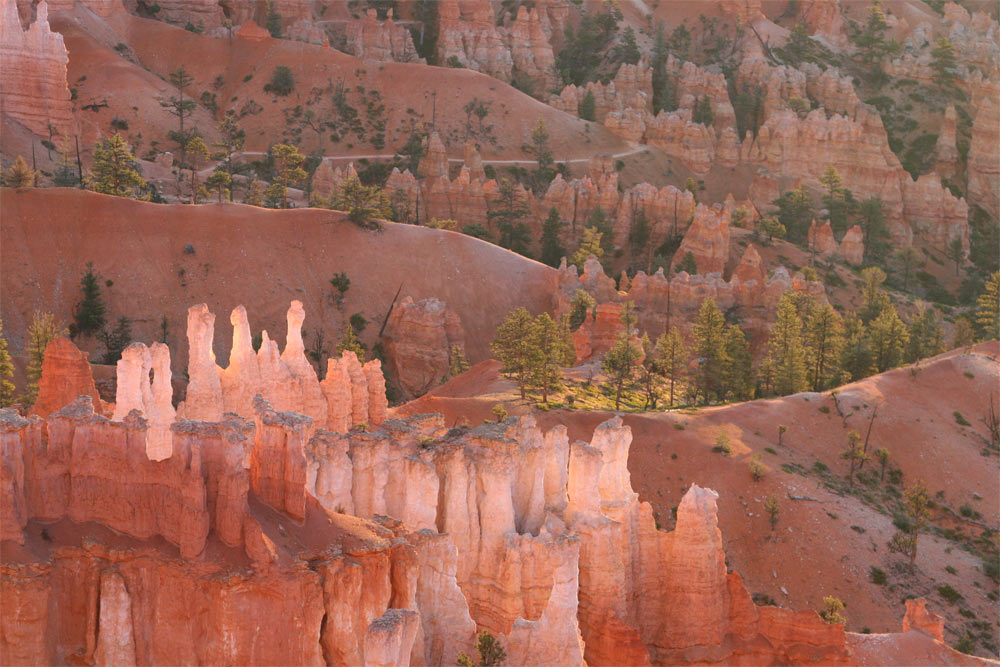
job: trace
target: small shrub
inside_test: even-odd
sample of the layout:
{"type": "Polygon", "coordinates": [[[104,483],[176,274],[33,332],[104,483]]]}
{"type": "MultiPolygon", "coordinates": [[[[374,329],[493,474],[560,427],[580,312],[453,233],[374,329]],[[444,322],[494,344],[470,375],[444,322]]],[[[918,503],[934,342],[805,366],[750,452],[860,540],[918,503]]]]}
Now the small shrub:
{"type": "Polygon", "coordinates": [[[728,457],[731,453],[731,448],[728,433],[723,429],[716,437],[716,443],[712,451],[718,453],[722,453],[723,455],[728,457]]]}
{"type": "Polygon", "coordinates": [[[971,425],[963,416],[959,411],[954,411],[953,415],[957,424],[961,426],[969,426],[971,425]]]}
{"type": "Polygon", "coordinates": [[[906,515],[900,514],[896,514],[893,519],[893,525],[899,530],[906,533],[910,532],[911,528],[911,523],[909,519],[906,515]]]}
{"type": "Polygon", "coordinates": [[[961,515],[964,517],[977,520],[981,518],[981,514],[977,511],[969,504],[963,504],[959,509],[961,515]]]}
{"type": "Polygon", "coordinates": [[[821,473],[827,472],[830,469],[824,463],[820,461],[816,461],[813,466],[813,468],[816,472],[821,473]]]}
{"type": "Polygon", "coordinates": [[[976,640],[970,633],[966,633],[960,640],[953,645],[954,649],[962,653],[968,654],[972,654],[976,647],[976,640]]]}
{"type": "Polygon", "coordinates": [[[965,372],[964,373],[965,377],[972,379],[975,377],[973,373],[967,371],[965,372]]]}
{"type": "Polygon", "coordinates": [[[941,585],[936,587],[937,592],[948,602],[951,604],[955,604],[956,602],[964,597],[959,592],[949,585],[941,585]]]}
{"type": "Polygon", "coordinates": [[[820,412],[824,414],[829,414],[830,410],[829,406],[824,405],[819,408],[820,412]]]}
{"type": "Polygon", "coordinates": [[[850,529],[858,533],[859,534],[863,534],[867,531],[866,530],[865,528],[857,525],[852,525],[851,524],[850,529]]]}
{"type": "Polygon", "coordinates": [[[770,454],[775,455],[776,455],[776,450],[770,447],[765,447],[764,450],[770,454]]]}
{"type": "Polygon", "coordinates": [[[902,484],[903,474],[900,468],[892,468],[887,472],[887,476],[890,484],[898,484],[902,484]]]}
{"type": "Polygon", "coordinates": [[[418,444],[421,449],[426,449],[431,448],[434,442],[434,438],[430,436],[423,436],[418,440],[418,444]]]}
{"type": "Polygon", "coordinates": [[[685,430],[685,426],[681,423],[675,422],[673,425],[674,429],[679,430],[685,430]]]}
{"type": "Polygon", "coordinates": [[[763,463],[761,462],[759,454],[755,454],[748,462],[748,469],[754,482],[760,481],[765,475],[767,470],[763,463]]]}
{"type": "Polygon", "coordinates": [[[492,413],[496,419],[498,423],[506,420],[508,416],[508,412],[505,407],[502,403],[496,403],[492,408],[492,413]]]}
{"type": "Polygon", "coordinates": [[[955,575],[957,572],[956,568],[950,565],[949,565],[944,568],[949,574],[955,575]]]}
{"type": "Polygon", "coordinates": [[[677,453],[672,453],[670,458],[672,459],[670,460],[676,460],[678,457],[677,453]]]}
{"type": "Polygon", "coordinates": [[[184,248],[184,254],[194,254],[195,250],[193,244],[186,244],[184,248]]]}
{"type": "Polygon", "coordinates": [[[878,585],[883,585],[886,583],[887,579],[886,573],[881,569],[877,567],[873,566],[870,569],[870,578],[872,582],[878,585]]]}
{"type": "Polygon", "coordinates": [[[275,67],[270,80],[264,87],[264,90],[273,94],[280,96],[288,96],[294,89],[294,77],[290,68],[284,65],[280,65],[275,67]]]}
{"type": "Polygon", "coordinates": [[[446,63],[448,67],[453,68],[464,68],[464,66],[458,57],[453,55],[447,59],[446,63]]]}
{"type": "Polygon", "coordinates": [[[819,612],[822,618],[829,624],[841,624],[846,623],[846,618],[840,613],[845,607],[844,603],[836,597],[830,596],[824,597],[824,609],[819,612]]]}
{"type": "Polygon", "coordinates": [[[776,601],[770,596],[764,593],[755,593],[751,596],[754,602],[757,606],[778,606],[776,601]]]}

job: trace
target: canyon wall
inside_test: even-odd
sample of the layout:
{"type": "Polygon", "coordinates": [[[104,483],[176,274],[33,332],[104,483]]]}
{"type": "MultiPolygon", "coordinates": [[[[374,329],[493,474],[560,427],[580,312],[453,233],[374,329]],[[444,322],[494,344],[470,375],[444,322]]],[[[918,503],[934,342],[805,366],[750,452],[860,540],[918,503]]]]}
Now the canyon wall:
{"type": "Polygon", "coordinates": [[[73,134],[74,125],[73,110],[67,79],[68,54],[61,35],[50,30],[48,19],[48,6],[44,0],[36,7],[36,18],[26,30],[22,27],[15,0],[0,0],[0,60],[4,61],[0,73],[0,113],[22,124],[32,132],[47,139],[54,137],[67,137],[73,134]]]}

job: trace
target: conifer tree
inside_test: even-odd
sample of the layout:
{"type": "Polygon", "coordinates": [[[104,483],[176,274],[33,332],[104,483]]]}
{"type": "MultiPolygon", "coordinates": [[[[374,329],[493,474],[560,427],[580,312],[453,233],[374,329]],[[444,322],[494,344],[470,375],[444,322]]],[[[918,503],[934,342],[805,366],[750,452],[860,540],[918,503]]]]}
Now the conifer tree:
{"type": "Polygon", "coordinates": [[[710,297],[703,301],[693,326],[695,356],[699,358],[699,366],[696,375],[696,389],[705,403],[718,396],[722,370],[726,360],[725,331],[725,320],[714,299],[710,297]]]}
{"type": "MultiPolygon", "coordinates": [[[[241,172],[241,165],[234,160],[234,155],[242,151],[245,143],[246,133],[239,125],[235,111],[229,109],[218,126],[220,140],[212,145],[217,151],[212,155],[213,159],[221,161],[216,170],[225,172],[230,178],[230,183],[236,174],[241,172]]],[[[233,200],[233,188],[229,190],[229,201],[233,200]]]]}
{"type": "Polygon", "coordinates": [[[868,376],[874,371],[874,365],[868,329],[859,317],[851,313],[844,319],[844,344],[842,349],[840,365],[845,375],[845,381],[858,380],[868,376]]]}
{"type": "Polygon", "coordinates": [[[798,314],[794,300],[787,293],[779,300],[776,319],[769,338],[769,355],[775,365],[775,391],[780,395],[787,395],[805,390],[807,386],[805,355],[802,339],[802,321],[798,314]]]}
{"type": "MultiPolygon", "coordinates": [[[[277,144],[272,147],[271,152],[274,158],[277,177],[281,187],[282,208],[287,208],[287,187],[303,180],[307,177],[307,173],[303,168],[305,157],[296,146],[288,144],[277,144]]],[[[348,184],[356,179],[352,178],[348,180],[348,184]]]]}
{"type": "Polygon", "coordinates": [[[469,365],[464,356],[461,346],[457,345],[453,345],[450,350],[449,355],[449,377],[455,377],[469,369],[469,365]]]}
{"type": "Polygon", "coordinates": [[[581,101],[578,108],[578,113],[580,118],[589,121],[595,121],[595,110],[596,102],[592,91],[589,87],[584,97],[581,101]]]}
{"type": "Polygon", "coordinates": [[[210,189],[215,191],[218,197],[218,202],[222,203],[224,195],[231,197],[231,188],[232,180],[229,174],[225,171],[218,170],[213,172],[206,180],[205,185],[210,189]]]}
{"type": "Polygon", "coordinates": [[[497,330],[495,338],[491,346],[492,351],[495,356],[502,364],[501,372],[515,380],[518,385],[522,399],[526,398],[526,387],[530,376],[533,351],[532,338],[534,322],[529,312],[524,307],[519,307],[510,313],[497,330]]]}
{"type": "Polygon", "coordinates": [[[849,483],[853,488],[854,480],[854,474],[857,467],[862,464],[868,459],[868,455],[865,453],[861,437],[856,431],[852,430],[848,432],[848,439],[847,448],[841,453],[841,457],[847,460],[849,464],[849,483]]]}
{"type": "Polygon", "coordinates": [[[203,160],[209,159],[210,153],[207,146],[201,137],[196,136],[189,140],[186,146],[187,163],[190,171],[191,201],[192,205],[198,203],[199,187],[197,180],[197,173],[203,160]]]}
{"type": "Polygon", "coordinates": [[[897,532],[890,541],[888,546],[890,551],[907,555],[909,559],[909,569],[911,573],[914,571],[920,534],[926,526],[930,518],[930,497],[926,486],[922,480],[918,480],[915,484],[904,491],[904,506],[909,522],[908,530],[897,532]]]}
{"type": "Polygon", "coordinates": [[[905,360],[910,363],[939,354],[944,351],[942,327],[938,324],[934,310],[923,303],[919,303],[917,312],[908,326],[908,333],[909,341],[906,349],[905,360]]]}
{"type": "Polygon", "coordinates": [[[361,363],[365,363],[366,351],[360,340],[356,336],[352,323],[348,321],[342,338],[335,349],[336,354],[339,356],[345,351],[353,351],[361,363]]]}
{"type": "Polygon", "coordinates": [[[970,321],[967,317],[960,317],[956,319],[953,329],[951,347],[953,349],[970,347],[975,341],[975,333],[972,325],[970,321]]]}
{"type": "Polygon", "coordinates": [[[100,193],[123,197],[136,197],[140,189],[145,188],[147,184],[137,171],[135,158],[124,139],[118,132],[108,139],[103,140],[95,146],[90,176],[93,190],[100,193]]]}
{"type": "Polygon", "coordinates": [[[808,383],[814,391],[821,391],[834,385],[839,381],[841,373],[840,358],[844,342],[844,332],[841,318],[829,304],[814,304],[810,311],[804,327],[804,340],[806,348],[808,383]]]}
{"type": "Polygon", "coordinates": [[[179,90],[180,96],[172,96],[166,101],[161,101],[160,105],[168,110],[170,114],[177,116],[179,125],[177,130],[168,132],[169,138],[176,143],[179,149],[179,167],[183,169],[186,165],[186,148],[193,135],[191,130],[185,128],[185,121],[194,111],[197,105],[193,99],[185,97],[185,89],[195,81],[182,65],[180,68],[168,74],[168,81],[179,90]]]}
{"type": "Polygon", "coordinates": [[[35,311],[26,334],[26,351],[28,359],[28,364],[26,369],[27,385],[23,399],[26,404],[33,404],[37,398],[46,346],[55,338],[68,335],[67,329],[57,322],[52,314],[39,311],[35,311]]]}
{"type": "Polygon", "coordinates": [[[8,350],[8,344],[3,332],[3,322],[0,318],[0,408],[9,407],[14,401],[14,393],[16,388],[12,381],[14,372],[14,366],[8,350]]]}
{"type": "Polygon", "coordinates": [[[862,303],[860,314],[862,321],[868,324],[878,317],[883,311],[891,307],[891,302],[889,296],[882,288],[887,276],[881,268],[875,267],[868,267],[861,271],[862,285],[861,289],[862,303]]]}
{"type": "Polygon", "coordinates": [[[879,315],[870,325],[869,332],[874,365],[877,372],[883,372],[900,365],[904,361],[906,349],[909,341],[909,336],[906,326],[899,317],[894,307],[890,306],[879,315]]]}
{"type": "Polygon", "coordinates": [[[23,156],[18,155],[13,165],[7,171],[5,175],[5,186],[13,188],[18,188],[35,187],[37,179],[37,172],[28,166],[23,156]]]}
{"type": "Polygon", "coordinates": [[[660,366],[660,371],[669,384],[669,406],[673,407],[675,403],[675,395],[676,385],[683,380],[686,374],[688,362],[690,358],[690,351],[680,331],[674,326],[656,340],[656,348],[660,366]]]}
{"type": "Polygon", "coordinates": [[[634,313],[634,304],[629,301],[624,304],[621,317],[623,328],[614,345],[604,356],[602,360],[602,368],[615,392],[615,410],[619,410],[622,394],[632,382],[642,351],[631,339],[632,331],[636,321],[634,313]]]}
{"type": "Polygon", "coordinates": [[[698,271],[696,261],[692,252],[688,251],[677,265],[675,271],[676,273],[685,272],[691,275],[695,275],[698,271]]]}
{"type": "Polygon", "coordinates": [[[77,305],[73,316],[75,320],[70,327],[71,336],[93,334],[100,331],[106,323],[105,315],[106,307],[102,297],[98,278],[93,270],[93,262],[88,262],[80,283],[83,297],[77,305]]]}
{"type": "Polygon", "coordinates": [[[645,404],[644,409],[649,410],[656,409],[660,394],[659,378],[662,372],[662,367],[656,347],[645,332],[640,340],[640,344],[643,352],[643,358],[637,369],[640,384],[645,395],[645,404]]]}
{"type": "Polygon", "coordinates": [[[597,302],[593,298],[587,291],[578,288],[571,303],[571,309],[569,317],[569,326],[571,331],[578,329],[585,321],[587,317],[592,311],[597,302]]]}
{"type": "Polygon", "coordinates": [[[543,120],[539,117],[532,132],[530,146],[527,147],[530,152],[535,155],[537,166],[532,178],[533,185],[532,189],[536,195],[540,196],[545,192],[556,174],[552,152],[549,142],[550,137],[546,126],[543,120]]]}
{"type": "Polygon", "coordinates": [[[593,227],[587,227],[584,230],[581,242],[577,250],[573,255],[571,259],[571,263],[577,266],[578,270],[582,272],[585,263],[588,258],[592,256],[599,260],[603,257],[604,251],[602,244],[602,234],[593,227]]]}
{"type": "Polygon", "coordinates": [[[984,288],[983,292],[977,299],[977,310],[974,322],[979,329],[981,340],[994,340],[1000,338],[1000,271],[996,271],[991,275],[984,288]]]}
{"type": "Polygon", "coordinates": [[[541,262],[553,267],[558,267],[562,258],[566,252],[560,241],[559,236],[560,230],[563,225],[556,208],[552,207],[542,227],[541,246],[541,262]]]}
{"type": "Polygon", "coordinates": [[[747,400],[753,397],[754,383],[752,360],[746,336],[740,327],[735,325],[728,325],[725,331],[725,357],[723,369],[723,380],[726,392],[734,400],[747,400]]]}
{"type": "Polygon", "coordinates": [[[121,316],[117,322],[115,328],[110,330],[106,329],[99,333],[97,337],[105,345],[105,353],[102,359],[102,363],[109,365],[115,364],[121,359],[122,351],[132,342],[131,320],[125,316],[121,316]]]}
{"type": "Polygon", "coordinates": [[[548,313],[541,313],[533,322],[531,328],[530,352],[528,382],[542,392],[542,401],[547,405],[549,393],[562,387],[560,369],[573,361],[573,350],[571,340],[567,337],[568,327],[567,322],[558,323],[551,318],[548,313]]]}

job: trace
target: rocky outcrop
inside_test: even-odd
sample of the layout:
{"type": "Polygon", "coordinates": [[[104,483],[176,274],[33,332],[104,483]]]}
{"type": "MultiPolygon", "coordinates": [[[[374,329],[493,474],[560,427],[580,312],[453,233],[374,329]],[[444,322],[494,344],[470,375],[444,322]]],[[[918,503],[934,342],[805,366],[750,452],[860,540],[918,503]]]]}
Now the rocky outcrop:
{"type": "Polygon", "coordinates": [[[762,9],[762,0],[722,0],[720,4],[723,11],[734,16],[744,23],[752,23],[765,18],[762,9]]]}
{"type": "Polygon", "coordinates": [[[378,21],[376,9],[368,9],[362,19],[348,23],[346,29],[346,44],[348,52],[363,59],[381,62],[409,62],[425,64],[426,60],[418,56],[409,31],[405,27],[396,25],[393,15],[393,9],[389,10],[386,20],[378,21]]]}
{"type": "Polygon", "coordinates": [[[432,132],[428,138],[424,157],[420,161],[418,172],[419,177],[432,182],[438,179],[447,179],[449,175],[448,159],[447,152],[438,132],[432,132]]]}
{"type": "Polygon", "coordinates": [[[689,253],[693,255],[697,268],[697,274],[723,273],[729,257],[729,246],[730,212],[721,206],[717,205],[713,207],[700,204],[695,207],[693,220],[674,256],[675,265],[689,253]]]}
{"type": "Polygon", "coordinates": [[[363,389],[357,389],[360,403],[355,406],[354,389],[333,389],[321,385],[315,370],[306,358],[301,333],[305,315],[301,302],[293,300],[287,314],[288,329],[285,350],[279,353],[278,344],[263,330],[260,350],[253,352],[245,309],[240,305],[230,315],[234,332],[229,364],[225,370],[216,365],[211,348],[214,331],[214,317],[203,304],[189,308],[189,381],[187,399],[177,408],[180,418],[216,421],[226,412],[250,418],[258,411],[254,403],[258,394],[279,412],[294,412],[309,416],[316,427],[342,430],[346,427],[339,416],[345,411],[337,401],[350,399],[353,412],[357,412],[361,419],[349,423],[348,427],[361,422],[377,424],[384,417],[386,401],[384,393],[370,392],[365,377],[366,372],[373,377],[381,374],[380,362],[370,362],[351,376],[349,382],[365,383],[363,389]]]}
{"type": "Polygon", "coordinates": [[[819,224],[814,220],[808,231],[808,242],[810,251],[822,257],[837,257],[845,259],[851,264],[860,265],[864,256],[863,233],[859,225],[855,225],[846,232],[840,243],[836,241],[830,221],[819,224]]]}
{"type": "Polygon", "coordinates": [[[154,342],[150,349],[141,343],[133,343],[126,348],[117,364],[116,402],[112,419],[117,422],[125,420],[132,411],[137,411],[147,422],[149,427],[145,434],[146,455],[150,460],[159,461],[170,457],[172,453],[170,429],[176,415],[172,402],[172,391],[169,348],[164,343],[154,342]]]}
{"type": "Polygon", "coordinates": [[[559,95],[550,97],[548,103],[554,107],[575,116],[579,116],[579,106],[589,92],[594,97],[595,121],[605,123],[608,114],[630,110],[641,115],[652,111],[652,68],[641,63],[636,65],[622,64],[614,78],[606,84],[599,82],[589,82],[584,86],[569,85],[563,88],[559,95]]]}
{"type": "Polygon", "coordinates": [[[714,130],[699,123],[693,123],[690,109],[681,109],[670,113],[662,111],[654,117],[646,119],[645,142],[661,149],[669,155],[676,157],[687,167],[700,176],[708,173],[715,161],[717,138],[714,130]]]}
{"type": "Polygon", "coordinates": [[[955,239],[959,239],[967,255],[969,248],[968,207],[964,199],[956,197],[946,188],[942,186],[940,176],[935,173],[921,175],[915,182],[907,178],[903,182],[904,217],[914,238],[922,240],[933,247],[943,250],[955,239]]]}
{"type": "Polygon", "coordinates": [[[864,236],[863,231],[859,225],[853,225],[846,233],[840,244],[840,251],[844,258],[850,263],[859,266],[862,264],[864,256],[864,236]]]}
{"type": "Polygon", "coordinates": [[[321,46],[329,46],[329,39],[325,31],[321,26],[309,19],[298,19],[292,23],[283,31],[284,37],[291,40],[304,42],[321,46]]]}
{"type": "Polygon", "coordinates": [[[944,619],[939,615],[929,611],[926,607],[926,600],[918,598],[905,599],[905,614],[902,624],[902,631],[906,633],[913,629],[924,633],[930,636],[938,642],[943,642],[944,624],[944,619]]]}
{"type": "Polygon", "coordinates": [[[359,178],[352,161],[345,166],[334,167],[333,160],[324,158],[317,167],[312,177],[311,194],[312,200],[315,204],[322,205],[330,202],[337,191],[344,183],[350,180],[359,178]]]}
{"type": "Polygon", "coordinates": [[[422,395],[448,377],[450,373],[450,360],[452,351],[456,346],[464,355],[465,335],[460,318],[441,301],[435,298],[424,299],[416,302],[410,297],[404,297],[392,310],[387,321],[384,334],[384,342],[388,374],[396,381],[406,399],[422,395]]]}
{"type": "Polygon", "coordinates": [[[952,176],[956,169],[959,155],[956,142],[957,128],[957,115],[954,105],[949,105],[943,117],[935,148],[935,172],[943,178],[952,176]]]}
{"type": "Polygon", "coordinates": [[[0,60],[4,61],[0,75],[0,113],[20,123],[35,134],[49,139],[53,136],[67,137],[73,134],[75,124],[70,92],[67,82],[68,54],[61,35],[49,29],[48,6],[44,0],[36,6],[36,18],[26,30],[22,27],[15,0],[2,0],[0,7],[0,60]]]}
{"type": "Polygon", "coordinates": [[[821,37],[829,46],[844,46],[847,42],[847,35],[844,29],[844,23],[839,0],[812,0],[802,4],[800,8],[800,15],[806,26],[810,35],[821,37]]]}
{"type": "Polygon", "coordinates": [[[72,402],[78,396],[83,395],[90,396],[98,413],[109,416],[112,408],[100,399],[87,354],[83,352],[68,338],[60,337],[50,341],[45,350],[41,377],[39,381],[39,393],[30,413],[44,418],[72,402]]]}
{"type": "Polygon", "coordinates": [[[1000,154],[995,147],[1000,144],[1000,86],[981,80],[982,85],[976,88],[974,94],[974,106],[977,110],[973,123],[968,160],[968,195],[970,203],[980,206],[995,217],[1000,216],[1000,154]]]}
{"type": "Polygon", "coordinates": [[[532,80],[540,91],[550,89],[560,81],[555,71],[555,56],[543,23],[542,14],[537,7],[529,9],[522,4],[518,9],[516,17],[510,25],[507,37],[514,71],[532,80]]]}

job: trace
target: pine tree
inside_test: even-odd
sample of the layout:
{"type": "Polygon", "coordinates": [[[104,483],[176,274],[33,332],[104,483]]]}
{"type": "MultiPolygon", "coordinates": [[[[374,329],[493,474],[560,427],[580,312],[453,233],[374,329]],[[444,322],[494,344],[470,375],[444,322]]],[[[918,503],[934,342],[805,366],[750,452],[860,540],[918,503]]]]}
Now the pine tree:
{"type": "Polygon", "coordinates": [[[102,363],[109,365],[115,364],[121,359],[122,351],[132,342],[131,320],[125,316],[121,316],[118,321],[114,329],[101,331],[97,337],[105,345],[105,353],[102,359],[102,363]]]}
{"type": "Polygon", "coordinates": [[[186,152],[190,174],[191,192],[191,203],[195,205],[198,201],[198,196],[199,188],[197,180],[197,173],[202,161],[210,158],[210,153],[207,146],[201,137],[196,136],[189,140],[186,146],[186,152]]]}
{"type": "Polygon", "coordinates": [[[584,230],[581,242],[577,250],[573,255],[570,262],[576,266],[582,273],[585,262],[588,258],[592,256],[599,260],[603,257],[604,251],[602,244],[602,234],[593,227],[587,227],[584,230]]]}
{"type": "Polygon", "coordinates": [[[904,506],[909,522],[909,529],[904,532],[897,532],[890,541],[888,546],[890,551],[904,554],[909,557],[909,567],[911,574],[914,570],[919,536],[930,520],[930,500],[929,493],[923,481],[919,481],[904,491],[904,506]]]}
{"type": "Polygon", "coordinates": [[[940,37],[935,41],[935,46],[931,52],[931,68],[935,70],[935,74],[934,78],[938,85],[945,88],[950,87],[954,84],[957,72],[958,63],[955,48],[951,41],[946,37],[940,37]]]}
{"type": "MultiPolygon", "coordinates": [[[[308,174],[303,168],[305,156],[301,154],[296,146],[287,144],[277,144],[272,147],[271,152],[274,159],[277,176],[283,190],[282,199],[282,208],[287,208],[287,187],[305,179],[308,174]]],[[[356,180],[352,178],[348,182],[356,180]]]]}
{"type": "Polygon", "coordinates": [[[692,252],[688,251],[677,265],[675,269],[675,273],[685,272],[691,275],[695,275],[698,271],[696,261],[692,252]]]}
{"type": "Polygon", "coordinates": [[[662,367],[656,347],[645,332],[640,340],[643,358],[637,369],[639,383],[645,395],[645,410],[652,410],[656,409],[660,394],[660,377],[662,373],[662,367]]]}
{"type": "Polygon", "coordinates": [[[763,506],[769,517],[769,521],[772,534],[778,522],[780,512],[779,501],[775,495],[771,494],[766,497],[763,506]]]}
{"type": "Polygon", "coordinates": [[[27,384],[23,400],[26,404],[32,404],[36,401],[38,393],[38,383],[41,377],[46,346],[54,339],[68,334],[67,330],[62,325],[57,323],[53,315],[45,312],[35,311],[26,334],[26,351],[28,359],[28,364],[26,370],[27,384]]]}
{"type": "Polygon", "coordinates": [[[839,381],[841,373],[840,358],[844,342],[844,332],[841,318],[829,304],[815,304],[810,310],[804,329],[804,338],[808,368],[808,383],[814,391],[821,391],[834,385],[839,381]]]}
{"type": "Polygon", "coordinates": [[[873,452],[880,465],[880,481],[884,480],[885,470],[891,457],[889,450],[885,448],[880,448],[873,452]]]}
{"type": "Polygon", "coordinates": [[[268,3],[268,9],[265,18],[265,26],[272,38],[282,38],[282,16],[277,11],[273,1],[268,3]]]}
{"type": "Polygon", "coordinates": [[[563,256],[565,256],[565,250],[560,242],[559,236],[560,230],[563,225],[556,208],[552,207],[542,227],[541,246],[541,262],[553,267],[558,267],[563,256]]]}
{"type": "Polygon", "coordinates": [[[542,313],[532,322],[530,343],[531,355],[529,360],[528,383],[541,391],[543,403],[548,404],[548,397],[550,392],[558,389],[562,386],[560,369],[573,361],[573,350],[571,341],[567,338],[568,322],[557,323],[546,313],[542,313]]]}
{"type": "Polygon", "coordinates": [[[495,338],[491,346],[493,353],[502,364],[501,372],[515,380],[518,385],[522,399],[526,398],[526,389],[531,369],[531,362],[534,352],[532,342],[532,335],[534,322],[529,312],[524,307],[519,307],[510,313],[497,330],[495,338]]]}
{"type": "Polygon", "coordinates": [[[553,155],[549,142],[550,137],[546,126],[543,120],[539,117],[531,135],[531,143],[527,148],[529,152],[536,156],[537,166],[532,178],[533,190],[535,194],[539,196],[544,193],[555,176],[553,155]]]}
{"type": "Polygon", "coordinates": [[[457,659],[458,667],[501,667],[507,659],[507,655],[501,643],[494,638],[489,632],[485,630],[478,635],[476,646],[479,657],[478,663],[463,652],[460,653],[457,659]]]}
{"type": "Polygon", "coordinates": [[[874,372],[874,365],[868,329],[860,318],[852,313],[844,319],[844,344],[842,349],[840,365],[844,372],[846,381],[859,380],[874,372]]]}
{"type": "Polygon", "coordinates": [[[923,303],[919,303],[917,312],[908,326],[908,334],[909,338],[905,358],[908,363],[937,355],[944,351],[942,327],[938,324],[934,309],[928,307],[923,303]]]}
{"type": "Polygon", "coordinates": [[[786,294],[779,300],[776,320],[769,337],[769,355],[775,366],[775,391],[780,395],[787,395],[805,390],[807,386],[805,351],[802,340],[802,322],[795,305],[795,301],[786,294]]]}
{"type": "Polygon", "coordinates": [[[966,317],[958,317],[953,328],[951,349],[966,348],[971,346],[975,341],[975,333],[971,321],[966,317]]]}
{"type": "Polygon", "coordinates": [[[617,57],[622,63],[636,65],[639,61],[641,54],[636,39],[635,31],[630,25],[623,31],[620,43],[615,48],[615,52],[617,57]]]}
{"type": "Polygon", "coordinates": [[[862,201],[858,210],[858,223],[863,231],[864,253],[864,262],[869,263],[883,263],[889,249],[890,234],[885,222],[885,215],[883,203],[879,198],[875,197],[862,201]]]}
{"type": "Polygon", "coordinates": [[[571,331],[578,329],[585,321],[587,317],[593,310],[596,302],[592,296],[586,291],[578,288],[572,300],[569,318],[569,326],[571,331]]]}
{"type": "Polygon", "coordinates": [[[522,254],[526,254],[530,238],[527,226],[524,221],[530,216],[530,210],[514,180],[507,178],[501,178],[498,183],[497,198],[492,209],[488,211],[487,216],[491,229],[495,228],[499,233],[501,246],[522,254]]]}
{"type": "Polygon", "coordinates": [[[977,310],[975,318],[975,323],[979,331],[982,340],[994,340],[1000,338],[1000,270],[992,274],[984,287],[984,291],[977,299],[977,310]]]}
{"type": "Polygon", "coordinates": [[[753,397],[754,383],[752,360],[746,336],[740,327],[735,325],[728,325],[725,331],[725,357],[723,369],[723,380],[726,393],[731,396],[733,400],[747,400],[753,397]]]}
{"type": "Polygon", "coordinates": [[[449,377],[456,377],[469,369],[469,364],[466,360],[461,346],[457,345],[453,345],[450,350],[449,355],[449,377]]]}
{"type": "Polygon", "coordinates": [[[673,407],[675,403],[675,393],[676,385],[684,379],[690,357],[690,350],[677,327],[672,327],[657,339],[656,348],[661,372],[669,384],[669,406],[673,407]]]}
{"type": "Polygon", "coordinates": [[[80,183],[79,173],[75,162],[71,157],[68,145],[65,144],[60,147],[60,159],[59,164],[53,175],[53,184],[57,187],[77,187],[80,183]]]}
{"type": "Polygon", "coordinates": [[[136,197],[139,190],[148,186],[137,170],[135,158],[125,141],[118,132],[111,137],[98,143],[94,150],[93,162],[90,173],[93,190],[100,193],[123,197],[136,197]]]}
{"type": "Polygon", "coordinates": [[[701,124],[707,127],[711,127],[713,123],[713,111],[710,98],[706,95],[698,99],[693,110],[692,118],[692,122],[701,124]]]}
{"type": "Polygon", "coordinates": [[[581,101],[578,107],[578,114],[580,118],[589,121],[595,121],[596,103],[592,90],[588,88],[587,92],[581,101]]]}
{"type": "Polygon", "coordinates": [[[215,191],[218,197],[218,202],[222,204],[223,197],[228,195],[231,199],[230,185],[232,184],[232,178],[226,171],[216,170],[206,179],[205,186],[215,191]]]}
{"type": "Polygon", "coordinates": [[[180,94],[179,96],[172,96],[166,101],[160,102],[161,106],[167,109],[170,114],[177,116],[179,125],[177,131],[170,131],[167,136],[176,143],[179,149],[179,167],[183,169],[186,165],[186,147],[193,135],[190,130],[185,129],[185,120],[194,112],[196,105],[195,100],[185,97],[184,90],[194,82],[194,78],[182,67],[168,74],[168,81],[177,88],[180,94]]]}
{"type": "Polygon", "coordinates": [[[335,353],[339,356],[345,351],[351,351],[355,353],[359,361],[364,363],[366,355],[366,351],[360,340],[357,337],[352,323],[348,320],[343,336],[335,349],[335,353]]]}
{"type": "Polygon", "coordinates": [[[893,307],[888,295],[881,287],[887,278],[884,271],[877,267],[868,267],[861,271],[862,285],[861,291],[862,305],[860,312],[861,320],[868,324],[878,317],[884,311],[893,307]]]}
{"type": "Polygon", "coordinates": [[[5,175],[5,183],[7,187],[18,188],[35,187],[37,179],[37,172],[28,166],[23,156],[18,155],[13,165],[7,171],[5,175]]]}
{"type": "Polygon", "coordinates": [[[854,481],[854,475],[856,468],[869,458],[864,450],[861,437],[856,431],[852,430],[848,434],[848,442],[847,447],[841,454],[841,458],[846,459],[849,464],[849,473],[848,478],[850,487],[853,487],[854,481]]]}
{"type": "Polygon", "coordinates": [[[604,356],[602,360],[602,368],[615,392],[615,410],[620,410],[621,395],[629,386],[634,378],[636,367],[643,352],[631,339],[633,326],[635,325],[634,304],[629,301],[624,304],[621,317],[623,328],[614,345],[604,356]]]}
{"type": "Polygon", "coordinates": [[[375,185],[367,186],[361,184],[360,180],[352,176],[346,180],[334,194],[332,201],[332,205],[335,209],[347,211],[349,220],[360,226],[365,227],[379,228],[380,224],[373,220],[380,218],[388,218],[391,214],[391,204],[382,189],[375,185]]]}
{"type": "Polygon", "coordinates": [[[902,272],[903,290],[908,290],[910,277],[914,270],[921,265],[921,254],[917,249],[912,246],[907,246],[896,251],[893,256],[897,265],[902,272]]]}
{"type": "Polygon", "coordinates": [[[8,350],[8,344],[3,332],[3,322],[0,318],[0,408],[4,408],[13,404],[14,400],[14,393],[16,389],[12,381],[14,373],[14,366],[8,350]]]}
{"type": "Polygon", "coordinates": [[[81,279],[82,300],[77,305],[73,316],[74,321],[70,328],[71,336],[93,334],[100,331],[106,323],[105,315],[106,307],[102,297],[98,278],[93,270],[93,262],[87,262],[86,270],[81,279]]]}
{"type": "Polygon", "coordinates": [[[899,317],[896,309],[891,306],[885,310],[870,324],[869,333],[874,364],[877,372],[883,372],[900,365],[904,361],[906,348],[909,342],[909,335],[906,326],[899,317]]]}
{"type": "Polygon", "coordinates": [[[962,263],[966,258],[966,254],[961,239],[956,237],[947,245],[946,256],[955,263],[955,273],[956,277],[960,275],[960,270],[962,263]]]}
{"type": "Polygon", "coordinates": [[[696,375],[696,388],[705,403],[718,396],[722,370],[726,360],[725,339],[725,320],[714,299],[710,297],[703,301],[693,325],[695,355],[699,358],[699,365],[696,375]]]}

